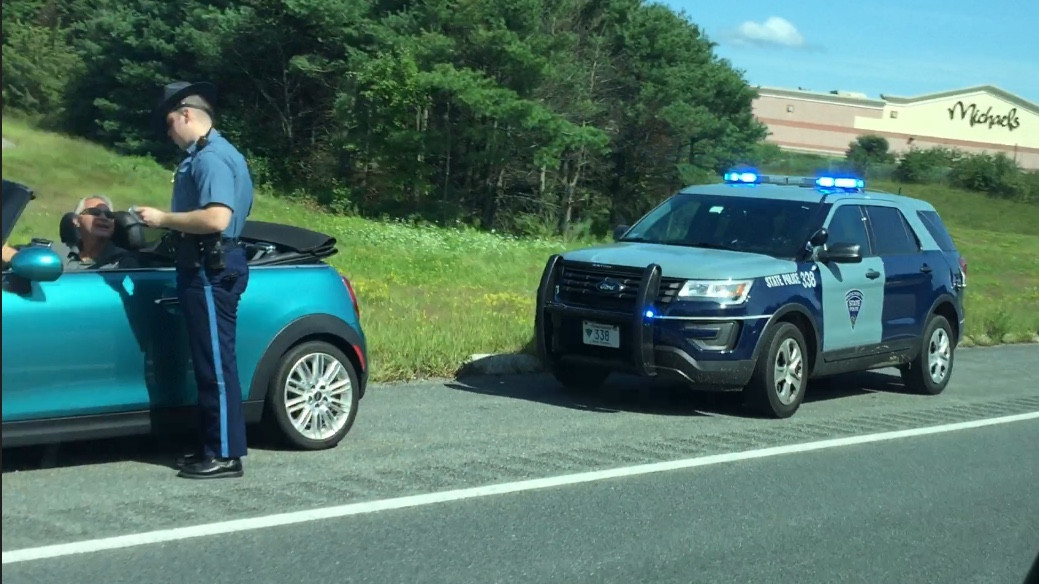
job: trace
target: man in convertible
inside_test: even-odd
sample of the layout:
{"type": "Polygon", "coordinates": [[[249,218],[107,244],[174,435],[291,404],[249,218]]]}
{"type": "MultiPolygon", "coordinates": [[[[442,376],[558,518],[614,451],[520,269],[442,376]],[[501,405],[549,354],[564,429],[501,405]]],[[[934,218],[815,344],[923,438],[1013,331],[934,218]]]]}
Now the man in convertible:
{"type": "MultiPolygon", "coordinates": [[[[95,194],[83,198],[79,202],[75,210],[62,221],[61,232],[61,241],[53,243],[51,247],[63,261],[65,270],[99,269],[125,268],[130,267],[132,257],[126,251],[111,241],[115,226],[112,201],[105,195],[95,194]]],[[[18,251],[5,244],[3,250],[3,260],[5,268],[18,251]]]]}

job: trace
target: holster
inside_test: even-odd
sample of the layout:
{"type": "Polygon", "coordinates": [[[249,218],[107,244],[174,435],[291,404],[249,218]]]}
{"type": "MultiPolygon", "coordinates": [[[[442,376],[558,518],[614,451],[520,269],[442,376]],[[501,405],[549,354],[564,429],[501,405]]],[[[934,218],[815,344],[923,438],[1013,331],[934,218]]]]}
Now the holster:
{"type": "Polygon", "coordinates": [[[197,269],[203,266],[208,273],[217,273],[225,268],[225,259],[226,247],[224,239],[220,234],[212,234],[200,235],[181,233],[175,234],[176,250],[176,265],[178,269],[197,269]]]}

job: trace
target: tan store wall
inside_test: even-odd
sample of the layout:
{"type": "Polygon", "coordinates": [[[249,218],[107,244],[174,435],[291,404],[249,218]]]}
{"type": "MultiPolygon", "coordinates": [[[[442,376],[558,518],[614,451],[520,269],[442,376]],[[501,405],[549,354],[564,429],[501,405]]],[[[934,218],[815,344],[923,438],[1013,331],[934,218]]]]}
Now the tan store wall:
{"type": "Polygon", "coordinates": [[[752,111],[759,119],[772,121],[801,122],[835,125],[847,128],[854,128],[858,119],[882,118],[885,102],[862,100],[850,100],[837,102],[830,100],[823,94],[808,95],[802,96],[762,95],[752,105],[752,111]]]}
{"type": "Polygon", "coordinates": [[[937,146],[952,147],[968,153],[1004,152],[1025,169],[1039,169],[1039,106],[992,87],[984,87],[911,98],[887,97],[887,102],[858,97],[778,89],[761,89],[753,107],[755,116],[769,127],[770,135],[766,140],[785,149],[843,155],[850,143],[863,134],[877,134],[887,138],[894,152],[899,153],[914,148],[924,149],[937,146]]]}

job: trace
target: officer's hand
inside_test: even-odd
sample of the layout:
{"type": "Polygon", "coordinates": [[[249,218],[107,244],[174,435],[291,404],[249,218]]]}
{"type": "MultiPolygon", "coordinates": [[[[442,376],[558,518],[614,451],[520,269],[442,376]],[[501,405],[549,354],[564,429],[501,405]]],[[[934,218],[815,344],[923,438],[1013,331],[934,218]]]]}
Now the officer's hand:
{"type": "Polygon", "coordinates": [[[17,252],[17,250],[4,243],[3,246],[2,261],[5,263],[9,263],[17,252]]]}
{"type": "Polygon", "coordinates": [[[166,219],[167,213],[156,208],[144,206],[134,206],[133,209],[144,223],[151,227],[163,227],[166,219]]]}

